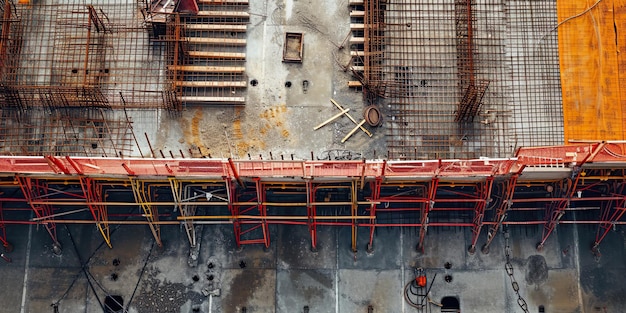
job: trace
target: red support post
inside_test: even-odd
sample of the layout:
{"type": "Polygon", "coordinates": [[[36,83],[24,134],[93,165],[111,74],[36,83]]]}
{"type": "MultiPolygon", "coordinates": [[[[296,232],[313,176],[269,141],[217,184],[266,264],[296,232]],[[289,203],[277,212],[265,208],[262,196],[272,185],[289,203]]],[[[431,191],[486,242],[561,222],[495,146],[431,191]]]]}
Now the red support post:
{"type": "Polygon", "coordinates": [[[236,244],[238,249],[241,248],[241,226],[240,222],[238,218],[239,214],[239,206],[235,204],[237,198],[238,192],[236,186],[231,179],[226,179],[227,188],[228,196],[228,207],[231,215],[235,217],[232,222],[233,224],[233,228],[236,244]]]}
{"type": "Polygon", "coordinates": [[[503,194],[502,201],[498,207],[494,216],[492,223],[489,228],[487,236],[487,242],[482,246],[482,251],[485,255],[489,253],[489,247],[496,235],[498,230],[504,221],[507,212],[511,207],[513,203],[512,201],[514,194],[517,181],[521,169],[518,173],[512,174],[509,180],[503,183],[503,194]]]}
{"type": "Polygon", "coordinates": [[[547,217],[549,218],[544,224],[543,232],[541,241],[537,245],[537,250],[541,252],[549,235],[553,232],[562,216],[565,214],[565,210],[569,207],[570,201],[569,199],[573,196],[576,191],[580,179],[581,167],[575,167],[572,171],[572,177],[567,179],[566,183],[567,185],[562,193],[564,199],[551,203],[547,211],[547,217]]]}
{"type": "Polygon", "coordinates": [[[47,222],[46,219],[53,214],[53,208],[48,204],[32,204],[36,200],[40,202],[45,200],[48,192],[47,182],[19,175],[15,175],[15,179],[19,184],[25,199],[32,209],[37,217],[45,227],[49,234],[53,242],[53,249],[55,253],[60,254],[61,252],[61,246],[57,239],[56,224],[51,222],[47,222]]]}
{"type": "Polygon", "coordinates": [[[102,190],[102,186],[92,178],[82,176],[80,177],[81,187],[88,206],[96,223],[98,229],[102,235],[108,247],[112,249],[110,234],[110,230],[108,220],[108,212],[106,206],[101,203],[104,203],[102,190]]]}
{"type": "Polygon", "coordinates": [[[472,233],[472,240],[470,245],[468,251],[471,254],[475,253],[476,248],[476,244],[480,235],[483,224],[485,207],[490,200],[493,184],[493,176],[488,176],[485,181],[479,184],[478,189],[478,197],[482,200],[475,204],[473,224],[472,233]]]}
{"type": "Polygon", "coordinates": [[[259,214],[261,218],[261,225],[263,237],[263,241],[265,248],[269,248],[270,244],[270,237],[268,225],[266,217],[267,215],[267,209],[265,203],[266,195],[264,187],[259,178],[255,179],[258,203],[258,208],[259,214]]]}
{"type": "Polygon", "coordinates": [[[380,191],[382,183],[382,177],[377,177],[374,181],[370,183],[371,187],[371,191],[372,193],[370,201],[371,202],[370,207],[370,222],[371,226],[370,227],[369,242],[367,248],[368,253],[373,253],[373,242],[374,234],[376,223],[376,213],[377,203],[379,199],[380,195],[380,191]]]}
{"type": "MultiPolygon", "coordinates": [[[[612,200],[606,201],[606,205],[601,209],[601,222],[598,228],[595,240],[592,247],[592,252],[597,255],[599,255],[599,245],[606,236],[611,229],[615,226],[615,222],[621,219],[626,211],[625,203],[626,201],[626,196],[622,196],[622,198],[618,200],[612,200]]],[[[619,183],[619,186],[614,187],[616,194],[623,195],[624,187],[624,183],[619,183]]]]}
{"type": "Polygon", "coordinates": [[[0,202],[0,241],[2,244],[4,248],[5,252],[9,253],[13,251],[13,246],[8,242],[7,237],[6,230],[6,226],[4,222],[3,209],[3,202],[0,202]]]}
{"type": "Polygon", "coordinates": [[[306,180],[307,200],[307,212],[308,220],[307,225],[308,223],[309,232],[311,236],[311,247],[312,251],[317,251],[317,231],[316,210],[316,206],[311,204],[312,203],[316,202],[316,194],[315,189],[311,181],[312,180],[306,180]]]}
{"type": "Polygon", "coordinates": [[[419,239],[417,247],[418,252],[424,252],[424,242],[428,227],[429,215],[430,211],[434,208],[435,202],[439,181],[438,177],[434,177],[429,184],[428,191],[428,202],[421,204],[421,217],[419,239]]]}

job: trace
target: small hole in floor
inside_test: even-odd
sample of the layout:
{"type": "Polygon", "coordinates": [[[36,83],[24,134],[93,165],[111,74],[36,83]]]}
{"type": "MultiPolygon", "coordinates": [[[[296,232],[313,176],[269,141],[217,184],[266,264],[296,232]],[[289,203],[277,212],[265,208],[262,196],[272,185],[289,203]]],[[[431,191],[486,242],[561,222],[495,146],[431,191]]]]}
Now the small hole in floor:
{"type": "Polygon", "coordinates": [[[106,296],[104,303],[105,312],[117,313],[122,311],[124,307],[123,305],[124,303],[123,297],[118,295],[112,295],[110,296],[106,296]]]}
{"type": "Polygon", "coordinates": [[[545,313],[545,307],[542,305],[541,304],[538,308],[538,312],[541,313],[545,313]]]}
{"type": "Polygon", "coordinates": [[[246,264],[242,259],[239,264],[240,268],[242,268],[242,269],[246,267],[246,264]]]}
{"type": "MultiPolygon", "coordinates": [[[[112,263],[114,266],[119,266],[120,264],[120,260],[116,258],[116,259],[113,260],[112,263]]],[[[92,146],[93,148],[93,145],[92,146]]],[[[97,148],[97,145],[96,146],[97,148]]]]}
{"type": "Polygon", "coordinates": [[[241,313],[247,313],[247,307],[242,307],[241,309],[241,313]]]}
{"type": "Polygon", "coordinates": [[[309,306],[304,306],[303,309],[303,313],[309,313],[309,306]]]}
{"type": "Polygon", "coordinates": [[[78,73],[78,69],[73,69],[70,71],[74,74],[78,73]]]}
{"type": "Polygon", "coordinates": [[[200,312],[200,307],[195,307],[191,310],[194,312],[200,312]]]}
{"type": "Polygon", "coordinates": [[[451,269],[452,265],[450,262],[446,262],[444,265],[444,268],[447,269],[451,269]]]}
{"type": "Polygon", "coordinates": [[[199,276],[198,275],[194,275],[192,278],[193,281],[195,282],[199,281],[199,276]]]}
{"type": "Polygon", "coordinates": [[[116,273],[112,273],[110,276],[111,280],[116,281],[117,281],[118,277],[118,274],[116,273]]]}
{"type": "Polygon", "coordinates": [[[91,146],[92,149],[97,149],[98,145],[97,143],[92,143],[91,146]]]}
{"type": "Polygon", "coordinates": [[[446,275],[444,278],[445,281],[449,283],[452,282],[453,279],[451,275],[446,275]]]}
{"type": "Polygon", "coordinates": [[[257,86],[258,84],[258,80],[254,79],[250,81],[250,84],[253,86],[257,86]]]}
{"type": "Polygon", "coordinates": [[[207,277],[209,281],[213,281],[214,279],[214,275],[210,275],[207,277]]]}
{"type": "Polygon", "coordinates": [[[210,269],[214,268],[214,264],[212,263],[208,263],[208,268],[210,269]]]}
{"type": "Polygon", "coordinates": [[[288,80],[285,84],[285,85],[286,88],[290,88],[292,85],[293,84],[289,81],[288,80]]]}

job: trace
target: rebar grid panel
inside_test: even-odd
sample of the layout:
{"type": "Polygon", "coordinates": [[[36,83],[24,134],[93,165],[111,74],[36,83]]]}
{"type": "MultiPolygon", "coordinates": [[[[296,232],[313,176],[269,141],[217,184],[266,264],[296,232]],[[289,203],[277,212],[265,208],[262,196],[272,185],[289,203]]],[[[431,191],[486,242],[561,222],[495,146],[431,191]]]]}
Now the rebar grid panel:
{"type": "Polygon", "coordinates": [[[17,153],[24,155],[49,155],[102,156],[109,157],[130,155],[133,142],[133,135],[130,126],[132,122],[121,112],[95,108],[66,108],[54,110],[43,108],[32,108],[28,110],[1,110],[2,117],[0,121],[0,155],[13,155],[17,153]]]}
{"type": "Polygon", "coordinates": [[[247,79],[245,73],[246,31],[249,18],[248,7],[246,3],[232,4],[208,1],[200,1],[199,6],[199,11],[197,15],[171,14],[166,24],[166,34],[164,38],[167,48],[167,90],[173,90],[180,103],[219,104],[245,104],[245,89],[247,85],[247,79]]]}
{"type": "Polygon", "coordinates": [[[100,95],[99,106],[113,107],[156,108],[165,107],[166,95],[162,87],[164,81],[162,43],[150,41],[148,28],[145,24],[137,2],[102,3],[90,5],[80,2],[42,1],[28,6],[16,5],[11,25],[19,25],[19,31],[11,31],[11,42],[15,42],[13,50],[20,49],[19,60],[5,61],[2,70],[2,92],[0,104],[3,108],[21,105],[27,107],[48,106],[51,100],[54,107],[94,106],[83,99],[66,102],[62,99],[85,90],[100,95]],[[57,98],[45,96],[51,91],[62,96],[57,98]],[[25,89],[28,96],[21,93],[25,89]]]}
{"type": "Polygon", "coordinates": [[[537,146],[558,145],[563,143],[564,136],[563,112],[560,73],[558,40],[557,32],[553,30],[557,23],[556,1],[545,0],[531,1],[512,0],[506,3],[507,35],[506,43],[507,61],[511,77],[509,81],[510,98],[509,103],[510,109],[509,129],[515,146],[537,146]]]}
{"type": "Polygon", "coordinates": [[[481,156],[511,156],[515,148],[543,130],[548,130],[535,138],[543,144],[554,144],[562,141],[562,116],[560,109],[560,83],[558,79],[558,46],[554,36],[548,33],[548,26],[556,24],[556,5],[547,1],[532,2],[533,10],[524,9],[524,5],[517,2],[511,7],[495,0],[457,0],[452,2],[439,0],[385,1],[370,0],[363,3],[363,13],[358,12],[360,5],[352,6],[351,23],[358,23],[354,16],[364,15],[363,37],[359,38],[353,26],[352,53],[356,60],[352,64],[353,71],[366,90],[366,94],[380,105],[386,106],[388,116],[387,125],[388,157],[394,159],[455,158],[471,158],[481,156]],[[515,39],[521,36],[533,36],[542,39],[539,46],[515,39]],[[536,23],[541,30],[529,31],[536,23]],[[525,123],[515,120],[523,114],[525,123]]]}

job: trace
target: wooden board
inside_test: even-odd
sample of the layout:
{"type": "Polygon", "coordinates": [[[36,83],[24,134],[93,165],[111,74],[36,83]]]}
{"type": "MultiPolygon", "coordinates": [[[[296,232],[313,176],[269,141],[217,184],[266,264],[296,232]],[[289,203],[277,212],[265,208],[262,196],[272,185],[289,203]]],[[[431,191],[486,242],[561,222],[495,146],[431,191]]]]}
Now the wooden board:
{"type": "Polygon", "coordinates": [[[177,81],[173,83],[177,86],[188,87],[210,87],[214,88],[225,87],[240,87],[242,88],[247,86],[247,81],[177,81]]]}
{"type": "Polygon", "coordinates": [[[240,46],[246,46],[246,39],[228,38],[216,38],[194,37],[186,37],[182,39],[190,43],[212,44],[217,45],[240,46]]]}
{"type": "MultiPolygon", "coordinates": [[[[563,106],[565,144],[572,140],[624,140],[626,129],[626,75],[621,72],[626,69],[626,57],[619,51],[626,52],[626,39],[622,35],[626,30],[626,0],[604,0],[588,12],[561,25],[558,30],[563,106]]],[[[557,0],[557,13],[559,22],[584,11],[596,1],[557,0]]]]}
{"type": "Polygon", "coordinates": [[[216,66],[205,66],[183,65],[176,66],[168,66],[168,70],[173,70],[191,72],[197,72],[218,73],[240,73],[245,71],[245,67],[238,67],[216,66]]]}
{"type": "Polygon", "coordinates": [[[207,58],[211,59],[215,58],[224,59],[245,59],[246,55],[245,53],[224,52],[202,51],[189,51],[188,54],[190,57],[199,58],[207,58]]]}

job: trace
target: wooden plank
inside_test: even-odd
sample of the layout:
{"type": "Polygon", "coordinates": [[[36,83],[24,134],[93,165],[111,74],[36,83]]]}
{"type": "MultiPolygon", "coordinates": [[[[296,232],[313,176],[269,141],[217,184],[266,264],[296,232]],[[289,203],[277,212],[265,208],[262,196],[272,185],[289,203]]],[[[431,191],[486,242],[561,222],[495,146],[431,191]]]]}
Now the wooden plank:
{"type": "MultiPolygon", "coordinates": [[[[571,140],[626,140],[626,108],[623,101],[626,97],[626,81],[620,81],[620,69],[624,69],[624,64],[620,64],[622,47],[625,47],[623,37],[617,34],[619,27],[625,25],[626,15],[624,0],[600,1],[592,10],[578,18],[571,19],[559,26],[558,31],[559,57],[560,61],[565,145],[571,140]]],[[[557,0],[557,18],[561,22],[586,10],[590,4],[583,1],[557,0]]]]}
{"type": "Polygon", "coordinates": [[[246,39],[230,38],[216,38],[194,37],[184,37],[182,39],[190,43],[214,44],[221,44],[235,46],[245,46],[246,44],[246,39]]]}
{"type": "Polygon", "coordinates": [[[242,32],[247,32],[247,24],[185,24],[184,29],[189,30],[197,30],[218,31],[242,32]]]}
{"type": "Polygon", "coordinates": [[[363,44],[364,42],[364,37],[351,37],[353,38],[349,38],[351,39],[349,40],[351,44],[363,44]]]}
{"type": "Polygon", "coordinates": [[[364,71],[364,66],[351,66],[350,68],[354,71],[362,71],[360,72],[364,71]]]}
{"type": "Polygon", "coordinates": [[[212,4],[216,5],[225,4],[247,5],[248,5],[248,0],[197,0],[198,3],[205,4],[212,4]]]}
{"type": "Polygon", "coordinates": [[[188,54],[190,57],[199,58],[205,58],[212,59],[217,58],[222,59],[245,59],[246,55],[245,53],[240,53],[222,52],[200,51],[189,51],[188,54]]]}
{"type": "Polygon", "coordinates": [[[181,96],[178,100],[185,102],[208,102],[212,103],[233,104],[245,104],[245,97],[214,97],[192,96],[181,96]]]}
{"type": "Polygon", "coordinates": [[[325,121],[314,127],[314,130],[316,130],[324,126],[338,118],[342,116],[346,113],[349,112],[350,108],[343,110],[325,121]]]}
{"type": "Polygon", "coordinates": [[[349,5],[364,5],[364,1],[362,0],[349,0],[349,5]]]}
{"type": "Polygon", "coordinates": [[[358,23],[351,23],[350,25],[350,29],[353,30],[361,30],[365,29],[364,24],[358,23]]]}
{"type": "Polygon", "coordinates": [[[190,72],[196,72],[217,73],[241,73],[245,71],[245,67],[239,67],[217,66],[204,66],[182,65],[176,66],[168,66],[168,70],[174,70],[190,72]]]}
{"type": "Polygon", "coordinates": [[[242,87],[242,88],[247,86],[247,81],[177,81],[173,83],[177,86],[186,87],[213,87],[217,88],[222,87],[242,87]]]}
{"type": "Polygon", "coordinates": [[[364,11],[360,11],[354,10],[350,12],[350,17],[363,17],[365,16],[365,12],[364,11]]]}
{"type": "Polygon", "coordinates": [[[359,81],[349,81],[348,83],[348,87],[355,88],[362,87],[362,83],[359,81]]]}
{"type": "Polygon", "coordinates": [[[195,16],[202,17],[223,18],[249,18],[249,15],[250,16],[248,12],[236,11],[199,11],[197,15],[195,16]]]}

